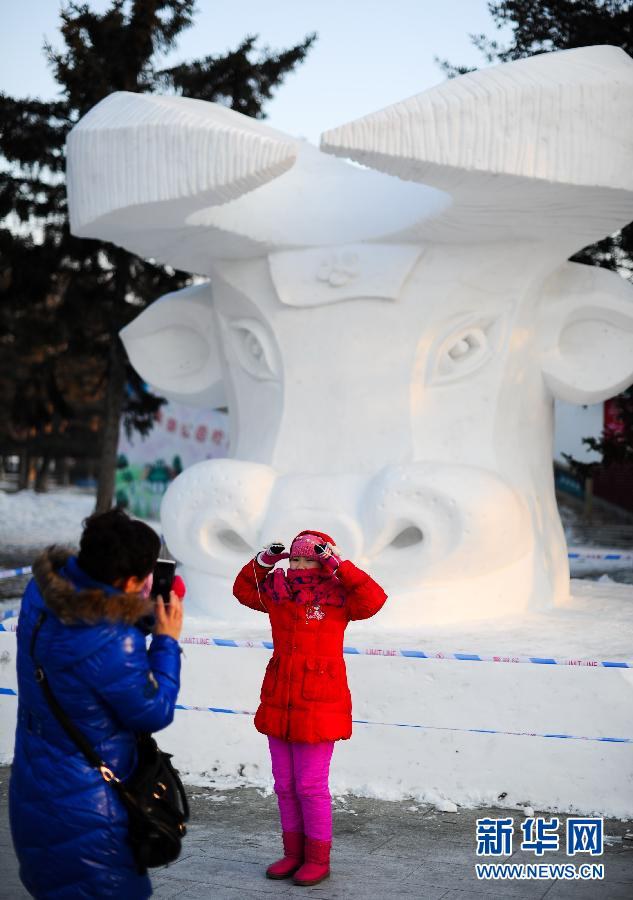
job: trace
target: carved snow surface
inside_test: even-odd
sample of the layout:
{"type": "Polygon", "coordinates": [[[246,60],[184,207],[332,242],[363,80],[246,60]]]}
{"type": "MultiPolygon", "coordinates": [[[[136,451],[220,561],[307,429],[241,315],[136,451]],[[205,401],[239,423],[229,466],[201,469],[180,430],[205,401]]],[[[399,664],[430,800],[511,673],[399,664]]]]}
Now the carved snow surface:
{"type": "Polygon", "coordinates": [[[202,208],[227,203],[279,176],[294,164],[298,142],[256,120],[216,104],[188,98],[117,92],[96,105],[71,131],[67,143],[70,216],[74,232],[83,236],[115,239],[120,233],[140,228],[158,231],[186,226],[188,219],[202,208]]]}
{"type": "Polygon", "coordinates": [[[127,104],[117,97],[145,101],[144,95],[115,95],[98,105],[85,119],[96,118],[88,132],[90,142],[79,152],[74,136],[81,138],[84,119],[72,132],[69,147],[68,178],[72,232],[85,236],[102,238],[183,270],[211,275],[213,259],[251,258],[273,252],[384,239],[424,219],[436,216],[451,203],[450,196],[429,186],[404,184],[395,178],[330,157],[307,143],[267,130],[282,140],[279,145],[265,137],[261,148],[255,147],[252,165],[263,157],[263,150],[280,153],[285,148],[291,156],[277,169],[269,168],[252,191],[241,180],[224,189],[222,204],[204,187],[206,167],[213,169],[213,148],[204,135],[197,142],[178,130],[179,116],[187,120],[190,102],[208,108],[207,121],[214,122],[216,113],[233,124],[231,130],[223,128],[221,153],[231,153],[227,133],[234,145],[234,152],[247,154],[257,135],[246,134],[243,143],[238,140],[243,121],[258,127],[259,123],[214,104],[180,98],[151,98],[156,101],[168,100],[170,121],[174,121],[174,131],[145,130],[133,123],[113,133],[109,117],[104,123],[96,113],[112,99],[114,116],[119,106],[126,115],[127,104]],[[138,164],[146,187],[141,194],[133,161],[127,162],[127,146],[137,147],[138,164]],[[164,169],[180,190],[167,194],[159,182],[164,169]],[[110,196],[109,178],[117,185],[116,206],[110,196]],[[194,189],[198,170],[203,184],[197,194],[194,189]],[[174,149],[168,159],[164,145],[171,142],[174,149]],[[233,197],[224,196],[232,189],[233,197]]]}
{"type": "Polygon", "coordinates": [[[454,196],[454,209],[437,235],[452,234],[454,239],[464,239],[467,232],[475,232],[477,240],[527,235],[542,240],[571,231],[572,239],[596,239],[630,221],[633,191],[633,61],[620,47],[594,46],[541,55],[469,73],[443,83],[420,94],[323,134],[322,150],[349,158],[387,173],[440,188],[454,196]]]}
{"type": "Polygon", "coordinates": [[[247,621],[251,613],[231,602],[231,581],[250,555],[274,538],[288,543],[298,531],[310,527],[333,535],[344,554],[374,574],[391,596],[379,617],[380,627],[403,627],[531,612],[568,602],[568,552],[555,501],[552,474],[553,398],[584,404],[611,397],[633,381],[633,297],[629,283],[613,272],[567,262],[568,256],[633,219],[633,62],[618,48],[596,47],[539,56],[464,76],[329,133],[322,152],[221,107],[182,99],[117,94],[89,113],[71,134],[69,161],[72,228],[183,269],[211,276],[209,282],[164,297],[146,309],[121,335],[133,365],[158,393],[193,405],[229,407],[231,459],[207,461],[187,469],[168,490],[162,507],[163,531],[172,552],[184,563],[189,587],[188,608],[216,618],[247,621]],[[331,153],[354,158],[379,172],[336,158],[331,153]]]}
{"type": "Polygon", "coordinates": [[[546,283],[542,294],[540,329],[543,341],[541,355],[544,377],[552,393],[560,399],[577,404],[599,403],[623,391],[631,383],[633,354],[633,295],[627,281],[602,268],[568,263],[560,268],[546,283]]]}
{"type": "Polygon", "coordinates": [[[149,306],[145,312],[120,331],[120,335],[129,356],[141,377],[151,384],[158,394],[185,405],[215,408],[227,405],[220,356],[221,352],[209,286],[205,282],[164,296],[149,306]],[[174,299],[176,303],[177,316],[174,320],[174,299]]]}

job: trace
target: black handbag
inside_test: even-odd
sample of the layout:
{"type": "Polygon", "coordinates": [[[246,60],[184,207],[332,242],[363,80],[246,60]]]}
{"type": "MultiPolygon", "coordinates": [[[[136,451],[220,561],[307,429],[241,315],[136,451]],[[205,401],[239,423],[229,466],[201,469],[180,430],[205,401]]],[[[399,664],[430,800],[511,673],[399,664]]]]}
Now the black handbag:
{"type": "Polygon", "coordinates": [[[55,717],[66,733],[81,751],[91,765],[98,770],[103,778],[117,793],[127,810],[129,840],[139,873],[144,874],[148,868],[165,865],[177,859],[182,849],[182,840],[186,832],[185,822],[189,820],[189,808],[184,788],[177,771],[172,765],[170,754],[161,751],[150,734],[137,734],[137,765],[133,774],[124,784],[96,753],[88,741],[69,718],[53,694],[43,668],[35,659],[35,644],[38,633],[46,617],[44,610],[40,615],[33,631],[30,648],[31,657],[35,665],[35,676],[55,717]]]}

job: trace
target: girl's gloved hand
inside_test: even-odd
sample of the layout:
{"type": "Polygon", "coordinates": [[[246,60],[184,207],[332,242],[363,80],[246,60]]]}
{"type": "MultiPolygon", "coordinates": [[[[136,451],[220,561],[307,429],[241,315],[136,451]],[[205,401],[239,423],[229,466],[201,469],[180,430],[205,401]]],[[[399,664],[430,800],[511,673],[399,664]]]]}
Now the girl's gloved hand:
{"type": "Polygon", "coordinates": [[[271,567],[281,560],[289,558],[290,554],[286,552],[284,552],[285,548],[284,544],[280,542],[273,542],[257,554],[256,559],[259,564],[267,567],[271,567]]]}
{"type": "Polygon", "coordinates": [[[333,547],[328,543],[319,543],[314,545],[315,552],[321,565],[332,574],[337,570],[342,560],[340,556],[335,552],[333,547]]]}

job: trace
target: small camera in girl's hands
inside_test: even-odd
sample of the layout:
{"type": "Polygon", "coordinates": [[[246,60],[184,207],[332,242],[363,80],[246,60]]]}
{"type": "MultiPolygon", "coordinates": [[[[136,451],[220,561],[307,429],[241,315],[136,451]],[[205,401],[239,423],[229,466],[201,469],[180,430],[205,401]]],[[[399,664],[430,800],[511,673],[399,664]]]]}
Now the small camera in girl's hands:
{"type": "Polygon", "coordinates": [[[167,605],[170,601],[170,595],[174,582],[176,563],[170,560],[158,559],[154,569],[151,595],[155,600],[160,596],[167,605]]]}
{"type": "Polygon", "coordinates": [[[289,554],[284,552],[285,548],[284,544],[280,541],[274,541],[256,555],[256,560],[259,564],[269,568],[284,559],[289,558],[289,554]]]}
{"type": "Polygon", "coordinates": [[[341,562],[341,558],[337,555],[338,553],[329,542],[314,544],[314,550],[322,567],[332,573],[336,571],[341,562]]]}
{"type": "Polygon", "coordinates": [[[285,549],[285,545],[280,542],[274,542],[269,545],[268,550],[273,554],[279,554],[283,553],[285,549]]]}

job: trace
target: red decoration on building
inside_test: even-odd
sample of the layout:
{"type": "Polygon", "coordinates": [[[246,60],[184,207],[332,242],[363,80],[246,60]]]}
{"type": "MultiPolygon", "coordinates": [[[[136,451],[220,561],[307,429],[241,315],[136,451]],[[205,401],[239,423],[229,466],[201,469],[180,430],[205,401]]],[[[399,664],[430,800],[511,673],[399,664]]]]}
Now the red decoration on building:
{"type": "Polygon", "coordinates": [[[624,424],[621,418],[619,404],[617,398],[610,398],[604,402],[604,430],[611,435],[619,434],[623,432],[624,428],[624,424]]]}

